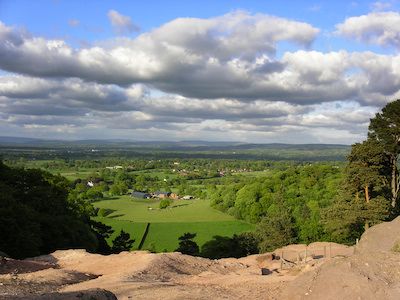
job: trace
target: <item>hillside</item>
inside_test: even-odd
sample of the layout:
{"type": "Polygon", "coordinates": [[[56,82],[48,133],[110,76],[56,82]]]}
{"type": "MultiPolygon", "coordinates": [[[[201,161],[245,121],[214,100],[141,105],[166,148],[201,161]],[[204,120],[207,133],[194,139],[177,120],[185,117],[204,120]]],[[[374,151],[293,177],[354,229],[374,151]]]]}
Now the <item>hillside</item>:
{"type": "Polygon", "coordinates": [[[305,245],[291,245],[275,251],[275,255],[284,255],[285,261],[282,270],[280,259],[273,259],[271,254],[255,255],[239,259],[229,259],[212,260],[175,253],[155,254],[143,251],[125,252],[116,255],[104,256],[96,254],[90,254],[82,250],[73,250],[57,251],[49,255],[21,261],[8,259],[2,261],[0,269],[0,296],[4,299],[70,299],[76,297],[94,297],[94,299],[116,299],[108,292],[100,289],[108,290],[121,299],[239,299],[243,298],[264,299],[400,299],[400,254],[391,250],[400,236],[400,217],[389,223],[385,223],[372,227],[362,237],[356,249],[337,244],[323,243],[315,243],[307,246],[307,261],[296,264],[296,254],[303,261],[305,245]],[[329,249],[330,254],[319,255],[322,249],[329,249]]]}

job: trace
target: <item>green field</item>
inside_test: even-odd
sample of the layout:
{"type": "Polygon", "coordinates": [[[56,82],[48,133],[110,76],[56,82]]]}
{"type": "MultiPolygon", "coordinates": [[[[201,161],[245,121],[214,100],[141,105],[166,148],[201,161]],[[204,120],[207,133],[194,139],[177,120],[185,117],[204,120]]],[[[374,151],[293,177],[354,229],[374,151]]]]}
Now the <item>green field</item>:
{"type": "Polygon", "coordinates": [[[254,229],[253,225],[243,222],[234,220],[234,221],[197,222],[181,222],[173,223],[175,222],[163,223],[151,223],[149,233],[144,244],[143,249],[150,249],[158,252],[163,251],[174,251],[178,245],[178,238],[186,232],[197,233],[195,240],[200,247],[202,245],[216,235],[225,236],[231,236],[235,233],[238,233],[246,231],[250,231],[254,229]]]}
{"type": "Polygon", "coordinates": [[[119,233],[122,228],[125,232],[128,232],[135,241],[134,245],[133,243],[133,248],[136,249],[138,248],[140,241],[145,229],[147,223],[136,223],[129,221],[113,219],[114,218],[99,217],[95,217],[94,219],[112,227],[114,230],[114,232],[109,239],[110,243],[119,233]]]}
{"type": "Polygon", "coordinates": [[[116,197],[114,199],[95,202],[94,205],[99,208],[108,208],[116,211],[107,217],[115,217],[120,220],[126,220],[136,222],[204,222],[227,221],[234,221],[235,219],[231,216],[223,213],[210,207],[208,200],[174,200],[170,208],[162,209],[158,209],[159,204],[159,200],[153,199],[148,199],[138,200],[126,195],[127,196],[116,197]]]}
{"type": "Polygon", "coordinates": [[[116,232],[113,235],[110,240],[122,229],[130,233],[135,240],[134,248],[136,249],[139,244],[147,223],[151,223],[149,232],[145,242],[143,248],[158,251],[172,251],[176,249],[178,245],[178,237],[187,232],[197,233],[195,240],[200,246],[216,235],[227,236],[231,236],[236,233],[253,230],[255,226],[235,219],[231,216],[211,208],[207,200],[174,200],[172,206],[166,209],[158,209],[159,201],[154,199],[146,200],[133,199],[129,196],[121,196],[114,199],[101,201],[94,203],[95,207],[112,209],[114,212],[106,217],[96,217],[95,219],[113,227],[116,232]]]}

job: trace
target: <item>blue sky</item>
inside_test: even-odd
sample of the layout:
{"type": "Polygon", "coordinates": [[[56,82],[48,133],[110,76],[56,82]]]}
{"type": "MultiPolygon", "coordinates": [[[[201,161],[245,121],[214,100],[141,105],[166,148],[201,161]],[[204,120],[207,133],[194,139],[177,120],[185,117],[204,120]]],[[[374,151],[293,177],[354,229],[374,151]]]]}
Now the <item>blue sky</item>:
{"type": "MultiPolygon", "coordinates": [[[[131,1],[124,0],[116,1],[96,1],[90,0],[86,1],[40,0],[36,1],[18,0],[0,0],[0,19],[7,24],[24,27],[34,34],[50,38],[61,38],[73,43],[81,41],[94,42],[115,37],[115,35],[106,14],[111,10],[116,10],[130,17],[134,23],[141,27],[141,33],[154,29],[167,22],[177,18],[207,18],[219,16],[237,10],[243,10],[253,13],[262,13],[310,23],[328,33],[335,29],[335,25],[341,22],[345,17],[366,14],[372,10],[376,1],[247,1],[229,0],[221,1],[131,1]],[[80,25],[72,26],[68,23],[72,20],[78,20],[80,25]]],[[[333,43],[329,37],[320,37],[313,47],[322,50],[335,50],[343,48],[357,50],[369,48],[359,43],[352,43],[347,40],[336,39],[333,43]]],[[[387,2],[391,9],[398,10],[400,1],[387,2]]],[[[133,33],[128,36],[134,36],[138,33],[133,33]]]]}
{"type": "Polygon", "coordinates": [[[68,1],[56,0],[42,1],[0,0],[0,135],[29,136],[72,139],[91,138],[123,138],[141,140],[178,140],[193,139],[253,142],[328,143],[350,143],[361,140],[366,134],[369,119],[388,102],[399,98],[400,1],[140,1],[68,1]]]}

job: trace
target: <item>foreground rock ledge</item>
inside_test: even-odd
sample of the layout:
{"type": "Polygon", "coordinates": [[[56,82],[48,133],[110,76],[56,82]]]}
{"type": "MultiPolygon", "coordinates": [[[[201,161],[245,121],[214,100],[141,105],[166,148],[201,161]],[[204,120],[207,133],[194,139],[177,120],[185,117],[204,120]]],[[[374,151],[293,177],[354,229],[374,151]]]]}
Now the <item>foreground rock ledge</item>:
{"type": "Polygon", "coordinates": [[[105,256],[87,253],[83,250],[57,251],[51,254],[28,260],[9,260],[0,267],[0,299],[108,299],[168,299],[400,299],[400,254],[391,250],[396,241],[400,238],[400,217],[393,221],[374,226],[365,233],[356,249],[332,243],[315,243],[308,246],[302,245],[291,245],[275,251],[275,256],[283,255],[286,261],[284,265],[270,254],[254,255],[239,259],[229,259],[212,260],[175,253],[154,254],[143,251],[125,252],[115,255],[105,256]],[[329,255],[333,248],[338,255],[329,255]],[[325,255],[314,255],[318,250],[325,255]]]}

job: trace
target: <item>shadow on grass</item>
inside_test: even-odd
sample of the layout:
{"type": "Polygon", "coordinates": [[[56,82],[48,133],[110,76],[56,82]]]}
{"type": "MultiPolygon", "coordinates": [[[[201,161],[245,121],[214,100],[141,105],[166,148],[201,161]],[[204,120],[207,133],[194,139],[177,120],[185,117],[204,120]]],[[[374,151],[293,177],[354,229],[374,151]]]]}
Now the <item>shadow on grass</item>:
{"type": "Polygon", "coordinates": [[[112,209],[106,208],[100,208],[97,213],[98,216],[103,217],[107,217],[113,213],[117,211],[112,209]]]}
{"type": "Polygon", "coordinates": [[[125,214],[114,214],[116,215],[106,216],[109,218],[114,218],[112,219],[120,217],[125,216],[125,214]]]}
{"type": "Polygon", "coordinates": [[[171,208],[175,208],[184,206],[188,206],[190,204],[181,204],[177,205],[171,206],[171,208]]]}
{"type": "Polygon", "coordinates": [[[99,199],[100,201],[107,200],[116,200],[120,198],[117,196],[106,196],[101,199],[99,199]]]}

